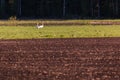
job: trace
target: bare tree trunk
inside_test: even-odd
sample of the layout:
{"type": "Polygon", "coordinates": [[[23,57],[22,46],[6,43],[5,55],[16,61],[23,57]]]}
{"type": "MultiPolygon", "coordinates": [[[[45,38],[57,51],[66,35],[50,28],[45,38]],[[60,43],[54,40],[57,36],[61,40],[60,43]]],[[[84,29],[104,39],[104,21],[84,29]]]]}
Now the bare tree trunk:
{"type": "Polygon", "coordinates": [[[63,0],[63,16],[67,15],[66,14],[66,0],[63,0]]]}
{"type": "Polygon", "coordinates": [[[98,17],[100,17],[100,1],[102,0],[98,0],[98,17]]]}
{"type": "Polygon", "coordinates": [[[5,14],[5,0],[0,0],[0,4],[1,2],[0,7],[0,12],[2,16],[5,14]]]}
{"type": "Polygon", "coordinates": [[[21,0],[18,0],[18,4],[19,8],[18,6],[18,13],[20,17],[22,12],[21,4],[21,0]]]}
{"type": "Polygon", "coordinates": [[[114,0],[112,0],[112,15],[113,13],[112,17],[116,16],[115,15],[115,11],[114,0]]]}
{"type": "Polygon", "coordinates": [[[93,4],[93,0],[90,0],[90,9],[91,15],[93,18],[94,14],[93,4]]]}
{"type": "Polygon", "coordinates": [[[116,0],[116,16],[118,16],[118,0],[116,0]]]}

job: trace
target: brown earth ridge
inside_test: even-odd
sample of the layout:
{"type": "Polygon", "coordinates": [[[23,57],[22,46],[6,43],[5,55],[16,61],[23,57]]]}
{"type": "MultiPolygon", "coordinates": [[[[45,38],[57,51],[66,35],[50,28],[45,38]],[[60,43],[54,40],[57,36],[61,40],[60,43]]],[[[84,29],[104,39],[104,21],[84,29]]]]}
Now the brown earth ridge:
{"type": "Polygon", "coordinates": [[[82,38],[76,39],[78,38],[74,39],[38,39],[18,40],[0,40],[0,80],[120,80],[120,38],[82,38]]]}
{"type": "Polygon", "coordinates": [[[58,20],[54,21],[53,19],[53,21],[51,20],[45,21],[47,20],[40,20],[36,21],[32,20],[34,21],[31,21],[27,20],[29,21],[25,20],[26,21],[22,20],[12,20],[8,21],[10,20],[6,21],[8,20],[2,20],[4,21],[0,21],[0,26],[33,26],[37,24],[38,23],[39,23],[43,22],[46,26],[50,26],[55,25],[53,26],[60,25],[67,25],[65,26],[70,25],[120,25],[120,21],[118,20],[113,21],[115,20],[84,20],[86,21],[82,20],[84,21],[80,21],[78,20],[79,21],[75,20],[77,21],[72,20],[74,21],[64,20],[58,20]]]}

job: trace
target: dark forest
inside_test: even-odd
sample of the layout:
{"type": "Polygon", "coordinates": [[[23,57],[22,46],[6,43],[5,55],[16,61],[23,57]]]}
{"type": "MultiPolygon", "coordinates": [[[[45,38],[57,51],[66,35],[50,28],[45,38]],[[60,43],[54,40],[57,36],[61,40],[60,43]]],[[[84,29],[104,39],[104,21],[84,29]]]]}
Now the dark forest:
{"type": "Polygon", "coordinates": [[[82,19],[102,19],[116,18],[120,18],[120,4],[119,6],[120,0],[0,0],[0,18],[8,18],[12,16],[16,16],[18,18],[46,18],[57,19],[61,18],[82,19]]]}

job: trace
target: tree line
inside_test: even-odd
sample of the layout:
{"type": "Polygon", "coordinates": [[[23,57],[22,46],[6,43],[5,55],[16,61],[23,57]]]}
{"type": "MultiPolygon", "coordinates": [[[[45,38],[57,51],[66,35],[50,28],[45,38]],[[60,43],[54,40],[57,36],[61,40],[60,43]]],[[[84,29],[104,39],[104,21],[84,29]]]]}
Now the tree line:
{"type": "Polygon", "coordinates": [[[13,15],[18,17],[19,18],[23,17],[32,18],[120,18],[120,14],[119,16],[120,10],[120,0],[29,0],[29,3],[28,0],[0,0],[0,17],[4,17],[3,18],[7,16],[8,17],[13,16],[13,15]]]}

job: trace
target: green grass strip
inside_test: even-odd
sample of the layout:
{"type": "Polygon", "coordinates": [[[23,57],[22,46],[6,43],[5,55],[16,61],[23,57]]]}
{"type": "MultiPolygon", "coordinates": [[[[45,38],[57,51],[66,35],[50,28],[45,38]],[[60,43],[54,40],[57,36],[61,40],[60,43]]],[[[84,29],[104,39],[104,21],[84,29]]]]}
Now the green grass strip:
{"type": "Polygon", "coordinates": [[[89,38],[94,37],[92,38],[97,37],[120,37],[120,26],[118,25],[103,25],[105,26],[99,25],[100,26],[96,25],[84,25],[82,26],[45,26],[44,28],[40,29],[38,29],[34,26],[25,26],[27,27],[21,26],[0,26],[0,39],[30,39],[45,38],[89,38]]]}

